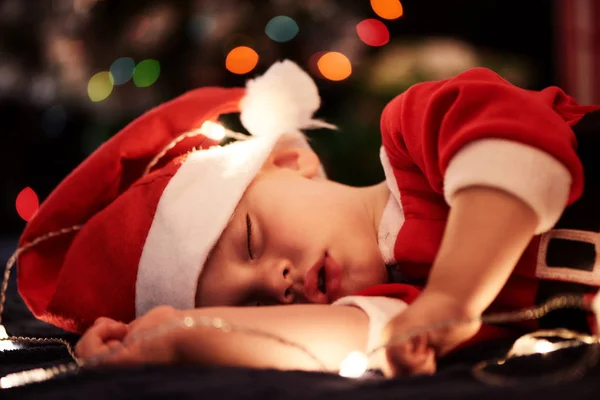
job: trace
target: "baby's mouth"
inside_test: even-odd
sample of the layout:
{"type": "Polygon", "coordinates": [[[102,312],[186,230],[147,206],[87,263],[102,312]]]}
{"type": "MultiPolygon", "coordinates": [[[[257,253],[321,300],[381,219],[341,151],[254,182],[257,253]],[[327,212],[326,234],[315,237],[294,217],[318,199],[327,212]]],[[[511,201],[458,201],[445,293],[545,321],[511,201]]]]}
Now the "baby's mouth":
{"type": "Polygon", "coordinates": [[[318,274],[318,280],[317,287],[320,292],[324,294],[326,294],[326,273],[324,265],[320,270],[318,274]]]}
{"type": "Polygon", "coordinates": [[[304,279],[303,291],[308,301],[312,303],[323,304],[329,303],[337,299],[341,280],[341,266],[332,258],[326,252],[315,264],[306,271],[304,279]]]}

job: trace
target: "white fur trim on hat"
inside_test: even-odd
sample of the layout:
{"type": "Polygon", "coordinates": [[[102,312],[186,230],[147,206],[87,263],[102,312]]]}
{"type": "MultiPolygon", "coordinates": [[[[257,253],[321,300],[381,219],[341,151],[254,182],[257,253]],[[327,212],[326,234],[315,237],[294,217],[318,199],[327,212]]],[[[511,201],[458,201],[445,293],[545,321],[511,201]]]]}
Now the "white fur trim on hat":
{"type": "Polygon", "coordinates": [[[269,155],[277,136],[259,138],[191,153],[166,187],[161,197],[140,258],[136,283],[136,316],[140,316],[156,306],[167,305],[180,309],[194,309],[198,278],[209,253],[227,224],[245,190],[269,155]]]}
{"type": "Polygon", "coordinates": [[[160,199],[140,258],[136,283],[136,315],[141,316],[155,306],[168,305],[180,309],[194,308],[198,280],[209,253],[220,237],[243,194],[281,138],[294,140],[297,145],[308,146],[300,130],[318,127],[334,127],[312,118],[320,103],[316,86],[310,77],[296,65],[288,60],[273,66],[261,77],[247,83],[246,95],[240,104],[242,123],[254,137],[222,147],[215,147],[190,154],[167,185],[160,199]]]}

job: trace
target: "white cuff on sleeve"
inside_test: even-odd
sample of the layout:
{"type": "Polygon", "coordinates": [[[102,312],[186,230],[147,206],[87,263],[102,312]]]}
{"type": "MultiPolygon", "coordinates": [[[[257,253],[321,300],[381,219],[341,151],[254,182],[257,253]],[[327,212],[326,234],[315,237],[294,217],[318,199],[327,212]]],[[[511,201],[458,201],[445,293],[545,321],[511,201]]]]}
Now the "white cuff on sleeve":
{"type": "Polygon", "coordinates": [[[444,197],[451,206],[454,195],[460,190],[472,186],[485,186],[498,188],[514,195],[530,206],[536,213],[539,219],[536,234],[550,230],[559,219],[566,206],[572,179],[570,172],[564,165],[549,154],[533,147],[516,142],[502,139],[482,139],[469,144],[459,151],[451,160],[445,174],[444,181],[444,197]]]}
{"type": "MultiPolygon", "coordinates": [[[[407,303],[398,299],[383,297],[357,296],[347,296],[337,300],[332,305],[337,306],[341,305],[346,306],[353,306],[359,308],[366,313],[369,318],[369,328],[367,344],[365,351],[367,354],[382,344],[381,339],[382,331],[389,321],[398,314],[407,308],[407,303]]],[[[369,368],[382,369],[385,362],[385,352],[381,351],[372,358],[369,363],[369,368]]]]}

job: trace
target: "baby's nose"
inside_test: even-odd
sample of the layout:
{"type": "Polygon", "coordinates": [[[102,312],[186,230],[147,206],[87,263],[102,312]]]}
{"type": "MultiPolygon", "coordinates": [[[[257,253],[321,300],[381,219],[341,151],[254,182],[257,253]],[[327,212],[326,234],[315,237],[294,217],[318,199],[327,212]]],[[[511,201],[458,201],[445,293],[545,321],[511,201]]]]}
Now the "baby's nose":
{"type": "Polygon", "coordinates": [[[279,304],[290,304],[294,302],[296,295],[296,290],[294,290],[294,283],[292,277],[292,263],[286,260],[281,260],[269,271],[267,271],[267,277],[265,277],[267,282],[267,290],[269,291],[269,295],[279,304]]]}

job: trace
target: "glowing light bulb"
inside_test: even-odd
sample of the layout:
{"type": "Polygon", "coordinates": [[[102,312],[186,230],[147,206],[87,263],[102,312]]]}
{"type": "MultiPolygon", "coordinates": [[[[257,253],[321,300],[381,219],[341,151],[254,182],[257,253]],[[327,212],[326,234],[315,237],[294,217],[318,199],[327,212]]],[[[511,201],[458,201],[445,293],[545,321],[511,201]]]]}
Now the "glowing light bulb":
{"type": "Polygon", "coordinates": [[[217,123],[210,121],[205,121],[200,128],[200,132],[207,137],[216,141],[220,141],[226,136],[226,132],[225,128],[221,125],[217,123]]]}
{"type": "Polygon", "coordinates": [[[552,342],[545,340],[537,340],[534,346],[534,351],[537,353],[541,353],[543,354],[548,353],[555,350],[555,346],[552,342]]]}
{"type": "Polygon", "coordinates": [[[358,378],[364,375],[368,367],[368,360],[367,356],[363,353],[358,351],[353,351],[343,360],[340,366],[339,375],[343,377],[352,378],[358,378]]]}
{"type": "Polygon", "coordinates": [[[22,349],[22,345],[16,342],[11,341],[7,340],[4,340],[0,341],[0,352],[11,350],[15,350],[22,349]]]}
{"type": "Polygon", "coordinates": [[[0,340],[0,352],[8,350],[12,350],[21,349],[22,345],[19,343],[8,340],[8,335],[3,325],[0,325],[0,339],[4,339],[5,340],[0,340]]]}

